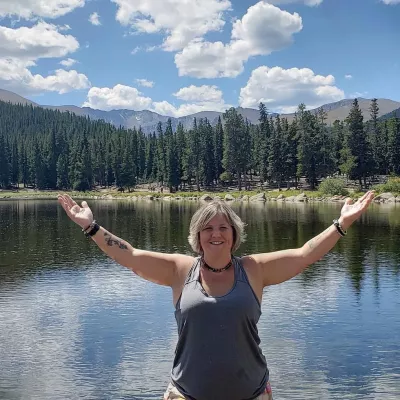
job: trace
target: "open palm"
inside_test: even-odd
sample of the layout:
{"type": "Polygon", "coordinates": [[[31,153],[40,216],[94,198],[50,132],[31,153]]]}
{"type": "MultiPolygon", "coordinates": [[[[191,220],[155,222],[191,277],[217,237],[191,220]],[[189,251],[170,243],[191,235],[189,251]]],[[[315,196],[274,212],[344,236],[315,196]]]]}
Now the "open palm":
{"type": "Polygon", "coordinates": [[[341,217],[345,220],[351,223],[358,219],[366,210],[370,204],[374,197],[374,191],[369,191],[366,193],[353,204],[353,202],[351,199],[347,199],[341,211],[341,217]]]}
{"type": "Polygon", "coordinates": [[[87,228],[93,221],[93,214],[86,201],[81,202],[82,206],[81,208],[69,195],[65,194],[59,194],[58,197],[58,201],[62,206],[66,212],[70,219],[83,228],[87,228]]]}

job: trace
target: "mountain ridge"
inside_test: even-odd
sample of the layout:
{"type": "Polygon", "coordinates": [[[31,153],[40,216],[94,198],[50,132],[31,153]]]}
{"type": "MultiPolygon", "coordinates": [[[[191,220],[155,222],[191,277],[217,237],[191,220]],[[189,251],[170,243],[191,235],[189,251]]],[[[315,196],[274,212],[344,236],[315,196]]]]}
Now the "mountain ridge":
{"type": "MultiPolygon", "coordinates": [[[[193,124],[194,118],[207,118],[212,125],[216,125],[218,118],[224,113],[215,111],[203,111],[178,118],[159,114],[153,111],[147,110],[138,111],[123,109],[118,109],[107,111],[72,105],[53,106],[51,105],[43,105],[36,103],[8,90],[0,89],[0,101],[10,102],[14,104],[23,104],[55,110],[62,112],[70,112],[80,116],[85,116],[95,120],[101,119],[118,127],[121,126],[130,129],[141,127],[144,133],[149,134],[155,132],[160,121],[164,129],[170,117],[174,131],[181,122],[185,129],[189,129],[193,124]]],[[[354,99],[344,99],[337,102],[325,104],[321,106],[327,113],[327,123],[331,124],[336,120],[344,120],[349,113],[352,103],[354,99]]],[[[400,103],[389,99],[378,99],[378,104],[380,108],[380,116],[383,117],[400,108],[400,103]]],[[[259,113],[257,109],[237,107],[237,111],[246,119],[254,124],[258,123],[259,113]]],[[[369,113],[370,99],[359,98],[359,103],[365,120],[369,120],[369,113]]],[[[281,116],[286,118],[291,122],[296,114],[291,114],[281,114],[281,116]]],[[[318,108],[309,111],[315,112],[318,108]]],[[[276,113],[271,113],[272,116],[276,116],[276,113]]]]}

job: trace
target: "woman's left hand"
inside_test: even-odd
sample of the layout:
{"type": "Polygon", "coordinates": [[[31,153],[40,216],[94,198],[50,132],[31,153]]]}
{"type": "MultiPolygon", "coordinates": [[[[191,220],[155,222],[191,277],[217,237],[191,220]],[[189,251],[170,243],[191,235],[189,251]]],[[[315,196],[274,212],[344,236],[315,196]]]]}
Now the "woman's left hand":
{"type": "Polygon", "coordinates": [[[355,221],[365,212],[372,201],[374,197],[375,193],[374,191],[368,191],[360,198],[353,204],[353,199],[347,198],[344,205],[341,211],[340,222],[344,229],[346,229],[355,221]]]}

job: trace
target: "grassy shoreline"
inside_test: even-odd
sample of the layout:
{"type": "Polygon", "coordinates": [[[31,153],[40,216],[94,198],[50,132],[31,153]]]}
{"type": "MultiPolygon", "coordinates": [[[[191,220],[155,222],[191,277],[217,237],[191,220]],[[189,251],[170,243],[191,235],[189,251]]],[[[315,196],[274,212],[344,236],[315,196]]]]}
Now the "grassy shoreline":
{"type": "MultiPolygon", "coordinates": [[[[119,192],[114,190],[104,191],[89,191],[85,192],[67,191],[44,191],[29,189],[22,189],[18,191],[4,191],[0,190],[0,199],[14,200],[43,199],[56,199],[59,193],[68,193],[71,197],[79,199],[128,199],[134,197],[142,197],[151,196],[155,199],[166,198],[164,197],[185,199],[190,198],[199,198],[204,195],[207,194],[213,197],[218,196],[224,199],[226,195],[232,195],[235,199],[240,198],[246,195],[250,197],[264,192],[266,199],[276,198],[282,194],[284,197],[297,196],[303,193],[310,199],[316,199],[334,197],[325,195],[317,191],[287,190],[240,191],[209,192],[205,191],[201,192],[190,192],[164,193],[145,191],[119,192]]],[[[356,198],[360,197],[363,193],[351,193],[350,196],[356,198]]]]}

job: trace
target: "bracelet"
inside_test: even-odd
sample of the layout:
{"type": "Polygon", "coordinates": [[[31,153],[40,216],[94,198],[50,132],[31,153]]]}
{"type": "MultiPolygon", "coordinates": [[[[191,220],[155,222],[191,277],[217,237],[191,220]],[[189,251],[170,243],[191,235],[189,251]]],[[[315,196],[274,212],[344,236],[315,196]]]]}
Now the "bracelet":
{"type": "Polygon", "coordinates": [[[346,235],[347,233],[347,231],[343,230],[343,229],[338,220],[336,219],[332,221],[334,222],[333,223],[336,228],[338,232],[342,237],[346,235]]]}
{"type": "Polygon", "coordinates": [[[100,227],[95,220],[86,228],[82,229],[82,231],[86,237],[91,237],[95,235],[98,231],[100,228],[100,227]]]}

